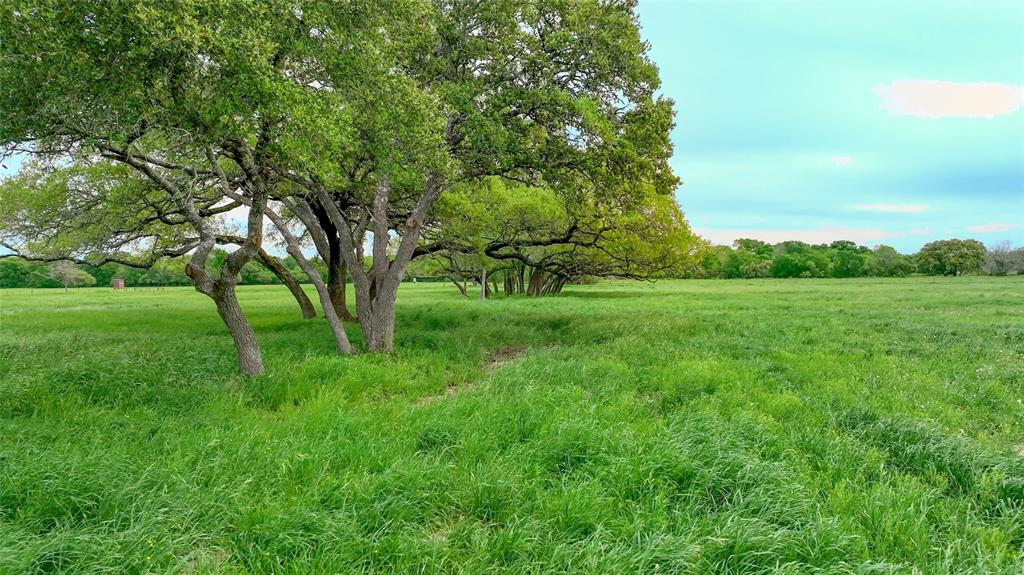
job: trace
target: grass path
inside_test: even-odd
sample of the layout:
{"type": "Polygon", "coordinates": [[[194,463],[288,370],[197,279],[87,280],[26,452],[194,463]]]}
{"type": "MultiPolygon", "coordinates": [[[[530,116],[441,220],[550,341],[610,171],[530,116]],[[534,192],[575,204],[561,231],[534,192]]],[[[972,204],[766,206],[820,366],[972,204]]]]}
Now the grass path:
{"type": "Polygon", "coordinates": [[[263,345],[268,374],[249,381],[237,378],[230,340],[207,299],[191,290],[0,291],[0,573],[322,573],[372,572],[531,573],[1021,573],[1024,562],[1024,278],[916,278],[901,280],[785,280],[616,283],[569,287],[561,298],[465,300],[450,285],[403,285],[394,356],[337,357],[325,321],[304,321],[284,288],[242,287],[239,295],[263,345]]]}

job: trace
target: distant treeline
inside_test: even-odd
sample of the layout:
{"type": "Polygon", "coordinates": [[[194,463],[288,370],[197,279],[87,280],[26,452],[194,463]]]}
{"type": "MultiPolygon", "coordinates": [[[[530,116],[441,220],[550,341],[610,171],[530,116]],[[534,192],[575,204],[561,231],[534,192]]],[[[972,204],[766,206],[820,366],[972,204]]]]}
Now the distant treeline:
{"type": "MultiPolygon", "coordinates": [[[[151,269],[139,269],[117,264],[109,264],[99,267],[81,265],[73,266],[93,279],[69,272],[65,264],[29,261],[14,257],[0,259],[0,288],[38,288],[88,286],[110,286],[113,278],[122,278],[128,287],[192,286],[191,282],[184,272],[189,256],[159,260],[151,269]]],[[[277,284],[283,283],[270,270],[253,260],[242,269],[240,283],[250,285],[277,284]]],[[[293,258],[289,257],[279,259],[292,275],[301,282],[308,280],[293,258]]],[[[217,250],[209,256],[208,267],[216,270],[228,252],[217,250]]],[[[326,273],[326,267],[318,259],[312,263],[326,273]]]]}
{"type": "MultiPolygon", "coordinates": [[[[847,241],[813,245],[797,241],[788,241],[774,244],[752,239],[739,239],[731,246],[712,246],[704,254],[687,278],[795,278],[900,277],[914,274],[929,275],[953,275],[976,274],[1011,275],[1024,273],[1024,248],[1012,249],[1008,242],[987,249],[980,241],[955,239],[932,242],[913,255],[905,255],[886,245],[870,248],[847,241]]],[[[112,263],[99,267],[30,261],[14,257],[0,258],[0,288],[37,288],[91,286],[110,286],[114,277],[123,279],[127,287],[191,286],[184,270],[188,256],[158,261],[151,269],[139,269],[112,263]]],[[[264,266],[254,261],[242,268],[240,283],[246,285],[281,284],[281,280],[264,266]]],[[[297,280],[305,284],[308,280],[294,259],[289,256],[279,260],[297,280]]],[[[215,268],[228,253],[218,249],[211,256],[210,266],[215,268]]],[[[326,266],[316,257],[312,262],[326,276],[326,266]]]]}
{"type": "Polygon", "coordinates": [[[1024,248],[1012,249],[1009,243],[1002,243],[987,249],[980,241],[954,239],[930,242],[913,255],[901,254],[891,246],[880,245],[872,249],[846,240],[813,245],[798,241],[788,241],[772,244],[753,239],[739,239],[731,246],[713,246],[702,256],[692,277],[705,278],[797,278],[901,277],[913,274],[936,275],[992,274],[1001,275],[1024,273],[1024,248]]]}

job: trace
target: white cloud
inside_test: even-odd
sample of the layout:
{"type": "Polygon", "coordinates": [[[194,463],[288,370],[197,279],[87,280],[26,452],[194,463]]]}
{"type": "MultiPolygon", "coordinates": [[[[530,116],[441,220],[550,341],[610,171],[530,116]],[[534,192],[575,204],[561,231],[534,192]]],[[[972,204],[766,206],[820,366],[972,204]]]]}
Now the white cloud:
{"type": "Polygon", "coordinates": [[[883,100],[882,107],[894,114],[930,118],[952,117],[971,118],[990,118],[1001,115],[1011,114],[1019,110],[1024,102],[1024,86],[998,83],[961,83],[942,81],[897,79],[889,84],[876,87],[875,91],[883,100]]]}
{"type": "Polygon", "coordinates": [[[870,243],[879,241],[885,238],[901,236],[901,232],[886,231],[879,228],[838,227],[821,227],[813,230],[763,230],[749,229],[745,230],[697,228],[696,232],[701,236],[717,245],[730,245],[736,240],[742,238],[758,239],[770,243],[777,243],[790,240],[802,241],[811,244],[830,243],[837,240],[849,240],[858,243],[870,243]]]}
{"type": "Polygon", "coordinates": [[[980,233],[1003,232],[1019,227],[1020,224],[1002,223],[996,223],[994,222],[989,224],[972,226],[968,227],[966,231],[980,233]]]}
{"type": "Polygon", "coordinates": [[[241,225],[247,224],[249,209],[247,206],[241,205],[221,214],[221,217],[230,222],[241,225]]]}
{"type": "Polygon", "coordinates": [[[881,203],[877,204],[857,204],[852,207],[857,210],[892,213],[921,213],[927,210],[928,206],[924,204],[890,204],[881,203]]]}
{"type": "Polygon", "coordinates": [[[847,155],[845,156],[833,156],[832,159],[833,164],[838,167],[844,167],[849,165],[852,161],[852,157],[847,155]]]}

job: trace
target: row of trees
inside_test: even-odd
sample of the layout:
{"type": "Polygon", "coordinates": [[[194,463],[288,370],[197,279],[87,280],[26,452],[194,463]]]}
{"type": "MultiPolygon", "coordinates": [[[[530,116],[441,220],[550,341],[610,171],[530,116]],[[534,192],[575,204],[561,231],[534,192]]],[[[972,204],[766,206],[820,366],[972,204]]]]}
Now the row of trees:
{"type": "Polygon", "coordinates": [[[447,224],[439,230],[426,233],[432,244],[447,249],[429,252],[412,264],[411,273],[422,276],[447,277],[466,296],[469,281],[481,284],[483,298],[502,290],[507,295],[523,294],[539,296],[559,293],[566,283],[595,275],[604,275],[640,279],[681,276],[692,267],[705,244],[692,233],[673,197],[647,192],[640,203],[614,201],[590,208],[594,216],[584,220],[575,215],[572,201],[550,190],[534,189],[528,195],[498,179],[490,179],[482,185],[459,187],[446,196],[437,206],[437,213],[447,224]]]}
{"type": "MultiPolygon", "coordinates": [[[[417,259],[409,265],[408,275],[422,279],[451,281],[463,295],[469,296],[468,284],[482,285],[484,299],[496,293],[542,296],[560,292],[567,282],[584,282],[596,275],[631,276],[626,265],[650,258],[639,267],[636,277],[653,278],[860,277],[901,277],[913,274],[936,275],[986,274],[1005,275],[1024,274],[1024,248],[1014,248],[1008,240],[986,248],[974,240],[944,240],[926,244],[917,254],[905,255],[884,244],[871,249],[845,241],[814,245],[793,241],[771,245],[757,240],[739,239],[732,247],[691,244],[684,225],[669,227],[683,244],[673,247],[671,234],[645,244],[634,237],[622,245],[646,251],[603,263],[578,251],[569,255],[565,246],[522,249],[522,258],[491,258],[482,251],[477,253],[447,251],[417,259]]],[[[42,288],[110,285],[113,278],[123,278],[128,286],[185,286],[191,283],[184,271],[190,259],[188,255],[160,260],[151,267],[142,269],[112,263],[97,267],[63,261],[52,263],[26,260],[18,257],[0,259],[0,288],[42,288]]],[[[274,259],[274,266],[255,260],[241,268],[238,284],[265,285],[310,282],[293,256],[274,259]]],[[[328,274],[328,264],[315,255],[308,261],[323,275],[328,274]]],[[[229,252],[216,248],[209,258],[214,262],[224,261],[229,252]]],[[[312,304],[298,296],[301,307],[315,317],[312,304]]],[[[522,221],[541,222],[525,216],[522,221]]]]}
{"type": "MultiPolygon", "coordinates": [[[[31,261],[16,257],[0,259],[0,288],[37,288],[60,287],[66,284],[70,286],[110,286],[113,278],[122,278],[127,286],[144,287],[179,286],[191,285],[191,281],[184,271],[190,258],[186,255],[181,257],[161,259],[148,268],[138,268],[111,263],[98,267],[64,261],[60,262],[31,261]],[[81,271],[80,275],[66,272],[68,268],[59,264],[68,264],[81,271]],[[65,282],[57,279],[78,277],[78,281],[65,282]],[[87,280],[82,274],[91,277],[87,280]]],[[[308,283],[295,259],[288,257],[275,258],[286,270],[279,273],[256,261],[250,262],[243,267],[239,275],[239,285],[263,285],[282,284],[281,273],[287,273],[298,283],[308,283]]],[[[228,252],[217,248],[211,255],[211,260],[218,263],[228,256],[228,252]]],[[[317,258],[312,263],[326,274],[326,264],[317,258]]]]}
{"type": "Polygon", "coordinates": [[[905,255],[886,245],[879,245],[873,249],[847,241],[813,245],[797,241],[787,241],[772,245],[762,241],[750,239],[739,239],[731,246],[713,246],[701,255],[691,277],[723,278],[862,277],[900,277],[914,274],[937,275],[956,275],[986,273],[997,275],[1024,273],[1024,248],[1013,249],[1009,241],[997,244],[988,249],[979,241],[954,239],[937,241],[925,244],[917,254],[905,255]]]}
{"type": "Polygon", "coordinates": [[[587,272],[649,278],[695,257],[701,245],[686,225],[672,194],[679,182],[669,167],[673,103],[656,95],[660,80],[639,33],[634,1],[548,0],[481,2],[402,0],[340,4],[324,0],[256,4],[247,0],[182,1],[166,6],[98,0],[24,0],[0,5],[0,146],[25,158],[17,175],[0,185],[0,243],[32,262],[65,260],[97,267],[110,263],[143,270],[188,253],[183,272],[196,289],[210,298],[233,338],[242,374],[258,374],[264,369],[259,345],[234,292],[250,262],[257,262],[286,284],[295,274],[266,252],[271,243],[284,249],[315,288],[340,354],[354,351],[341,322],[352,315],[344,299],[346,277],[354,283],[356,315],[367,351],[387,352],[393,347],[395,297],[412,261],[425,257],[455,277],[497,270],[513,291],[548,293],[587,272]],[[310,249],[327,265],[319,270],[307,253],[310,249]],[[244,225],[226,217],[242,212],[244,225]]]}

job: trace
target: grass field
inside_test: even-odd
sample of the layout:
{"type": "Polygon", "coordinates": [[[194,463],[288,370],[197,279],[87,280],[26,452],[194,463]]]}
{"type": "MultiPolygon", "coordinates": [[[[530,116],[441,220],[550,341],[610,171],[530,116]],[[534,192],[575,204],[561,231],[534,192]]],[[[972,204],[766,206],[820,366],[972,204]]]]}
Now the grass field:
{"type": "Polygon", "coordinates": [[[465,300],[448,284],[405,285],[400,294],[395,355],[337,357],[326,321],[303,321],[284,287],[241,287],[240,296],[263,345],[268,374],[249,381],[237,378],[230,340],[209,300],[191,290],[0,291],[0,573],[346,573],[350,572],[555,573],[1021,573],[1024,568],[1024,278],[915,278],[900,280],[785,280],[616,283],[569,287],[560,298],[465,300]]]}

